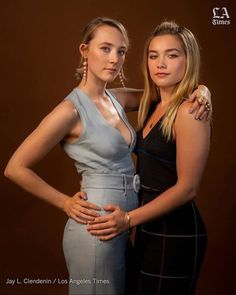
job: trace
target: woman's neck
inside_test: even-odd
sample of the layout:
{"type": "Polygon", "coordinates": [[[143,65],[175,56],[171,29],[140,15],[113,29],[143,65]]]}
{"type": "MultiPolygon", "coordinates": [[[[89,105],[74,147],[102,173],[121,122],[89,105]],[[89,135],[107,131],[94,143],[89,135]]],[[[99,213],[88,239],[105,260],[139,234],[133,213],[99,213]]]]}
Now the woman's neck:
{"type": "Polygon", "coordinates": [[[161,100],[160,104],[164,106],[168,104],[169,104],[170,100],[171,100],[171,96],[173,92],[173,88],[160,88],[160,96],[161,100]]]}
{"type": "Polygon", "coordinates": [[[91,81],[91,79],[87,79],[87,81],[81,80],[80,84],[78,86],[81,90],[85,92],[89,97],[95,101],[104,98],[105,94],[106,83],[103,81],[91,81]]]}

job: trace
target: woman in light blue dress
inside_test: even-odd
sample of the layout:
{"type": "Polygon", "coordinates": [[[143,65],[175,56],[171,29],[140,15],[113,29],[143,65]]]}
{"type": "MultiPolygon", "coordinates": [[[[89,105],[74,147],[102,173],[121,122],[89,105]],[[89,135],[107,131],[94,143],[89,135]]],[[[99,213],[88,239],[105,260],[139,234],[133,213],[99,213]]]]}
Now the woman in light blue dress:
{"type": "MultiPolygon", "coordinates": [[[[119,130],[114,127],[105,119],[91,98],[80,89],[77,88],[65,99],[73,103],[78,112],[83,126],[83,132],[78,140],[74,141],[73,143],[63,142],[62,145],[67,154],[74,160],[78,173],[82,174],[82,190],[86,192],[89,201],[94,203],[102,207],[111,202],[122,207],[125,211],[129,208],[136,208],[138,205],[137,197],[138,185],[138,178],[134,175],[135,171],[131,156],[131,153],[135,144],[135,132],[129,124],[122,108],[113,95],[107,91],[105,91],[120,118],[130,134],[130,140],[128,144],[119,130]]],[[[71,294],[124,294],[125,266],[125,256],[126,244],[128,237],[128,231],[107,243],[102,242],[96,237],[89,235],[85,225],[81,224],[70,218],[67,223],[64,233],[63,245],[66,260],[70,276],[70,286],[71,294]]],[[[98,213],[103,214],[103,210],[98,213]]]]}
{"type": "MultiPolygon", "coordinates": [[[[93,220],[97,216],[105,214],[102,208],[109,203],[118,205],[125,211],[129,211],[138,207],[137,192],[139,188],[139,178],[135,175],[135,171],[131,156],[136,140],[135,132],[128,122],[124,111],[138,110],[140,91],[129,89],[116,89],[111,92],[106,90],[107,83],[113,81],[118,75],[123,85],[123,72],[122,68],[129,43],[125,28],[117,21],[105,18],[96,18],[90,22],[84,30],[82,44],[80,45],[81,63],[78,73],[81,79],[80,83],[50,114],[46,116],[35,130],[26,139],[19,147],[10,160],[5,170],[5,175],[27,191],[64,211],[70,217],[64,229],[63,247],[69,274],[69,294],[115,294],[120,295],[124,294],[125,278],[125,252],[128,235],[127,231],[109,242],[102,242],[97,237],[93,237],[87,232],[86,225],[87,220],[93,220]],[[65,151],[75,162],[76,169],[82,176],[82,190],[86,192],[88,202],[83,200],[80,193],[76,193],[73,197],[59,191],[47,183],[33,171],[32,167],[44,157],[59,142],[65,151]]],[[[201,88],[192,96],[201,95],[201,88]]],[[[200,109],[199,117],[203,111],[200,109]]]]}

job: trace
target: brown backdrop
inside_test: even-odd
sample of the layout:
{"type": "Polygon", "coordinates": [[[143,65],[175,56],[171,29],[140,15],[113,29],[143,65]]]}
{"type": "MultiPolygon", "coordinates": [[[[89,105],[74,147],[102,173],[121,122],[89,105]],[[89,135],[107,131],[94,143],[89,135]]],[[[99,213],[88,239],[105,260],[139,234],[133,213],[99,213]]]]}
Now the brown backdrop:
{"type": "MultiPolygon", "coordinates": [[[[77,85],[73,75],[79,59],[78,48],[81,30],[90,19],[96,16],[106,16],[119,19],[128,28],[131,39],[131,48],[127,56],[126,71],[129,86],[142,88],[142,76],[140,70],[140,63],[144,41],[155,25],[165,19],[173,19],[192,30],[198,38],[202,49],[202,81],[211,89],[214,108],[214,122],[211,152],[199,196],[197,201],[208,228],[209,238],[208,250],[199,281],[197,295],[234,295],[235,257],[235,139],[235,84],[233,80],[235,76],[235,17],[232,4],[221,1],[165,1],[149,0],[136,2],[127,0],[113,1],[99,0],[53,0],[49,1],[39,0],[1,1],[0,8],[1,23],[0,27],[1,89],[1,172],[2,172],[10,156],[23,139],[34,129],[42,118],[77,85]],[[226,7],[230,17],[231,25],[212,25],[213,7],[226,7]]],[[[16,294],[34,295],[41,294],[49,295],[53,294],[62,295],[67,294],[67,287],[62,280],[68,278],[62,250],[62,242],[63,228],[66,221],[65,214],[31,196],[3,177],[1,173],[1,210],[0,293],[5,295],[16,294]],[[8,278],[21,280],[26,279],[56,279],[55,284],[17,284],[13,286],[6,284],[8,278]]],[[[79,180],[72,163],[57,146],[36,168],[37,172],[50,183],[64,192],[73,195],[79,188],[79,180]]],[[[134,124],[136,113],[129,116],[134,124]]]]}

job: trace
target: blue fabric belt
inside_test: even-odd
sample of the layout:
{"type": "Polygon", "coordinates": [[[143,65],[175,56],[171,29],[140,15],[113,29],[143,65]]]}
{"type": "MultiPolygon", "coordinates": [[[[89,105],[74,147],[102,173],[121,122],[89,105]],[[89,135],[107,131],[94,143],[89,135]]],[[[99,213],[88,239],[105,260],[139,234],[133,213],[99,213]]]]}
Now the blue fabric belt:
{"type": "Polygon", "coordinates": [[[126,191],[129,190],[133,190],[137,193],[138,193],[140,186],[140,179],[138,174],[133,175],[119,174],[85,174],[87,175],[82,175],[82,189],[91,188],[115,189],[122,189],[126,191]]]}

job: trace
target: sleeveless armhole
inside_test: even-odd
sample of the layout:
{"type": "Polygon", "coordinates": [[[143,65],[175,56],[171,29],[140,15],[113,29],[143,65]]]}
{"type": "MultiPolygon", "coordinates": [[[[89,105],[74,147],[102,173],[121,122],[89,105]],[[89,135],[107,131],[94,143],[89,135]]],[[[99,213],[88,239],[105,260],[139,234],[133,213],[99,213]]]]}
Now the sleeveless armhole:
{"type": "Polygon", "coordinates": [[[68,95],[64,100],[70,101],[72,103],[76,110],[81,121],[82,127],[82,131],[80,137],[76,140],[74,142],[68,143],[66,144],[75,144],[81,141],[83,138],[85,134],[86,130],[86,121],[84,112],[84,108],[80,100],[80,98],[77,92],[76,91],[73,93],[68,95]]]}

